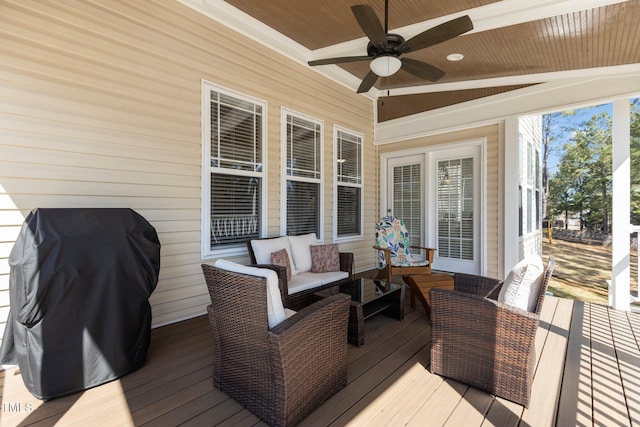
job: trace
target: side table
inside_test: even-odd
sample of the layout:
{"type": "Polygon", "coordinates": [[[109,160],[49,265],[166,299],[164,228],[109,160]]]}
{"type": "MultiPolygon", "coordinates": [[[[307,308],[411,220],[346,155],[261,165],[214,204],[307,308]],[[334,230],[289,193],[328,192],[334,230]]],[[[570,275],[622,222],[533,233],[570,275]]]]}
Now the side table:
{"type": "Polygon", "coordinates": [[[405,282],[410,288],[411,292],[410,305],[413,310],[415,307],[415,301],[416,295],[424,307],[427,313],[430,313],[430,297],[429,293],[431,289],[436,287],[454,290],[454,280],[451,275],[443,273],[433,273],[435,274],[423,275],[406,275],[402,277],[405,282]]]}

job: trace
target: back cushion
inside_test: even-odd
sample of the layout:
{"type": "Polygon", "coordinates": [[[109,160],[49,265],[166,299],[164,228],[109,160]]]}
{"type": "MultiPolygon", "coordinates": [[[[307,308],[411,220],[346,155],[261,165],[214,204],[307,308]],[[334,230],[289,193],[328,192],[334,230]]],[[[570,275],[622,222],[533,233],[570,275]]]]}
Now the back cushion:
{"type": "Polygon", "coordinates": [[[337,244],[328,244],[324,245],[314,245],[310,247],[312,262],[312,266],[311,271],[314,273],[331,272],[340,271],[340,263],[339,248],[337,244]]]}
{"type": "Polygon", "coordinates": [[[315,233],[311,233],[306,235],[294,236],[289,236],[292,257],[295,264],[295,269],[297,273],[301,273],[310,271],[312,267],[312,260],[310,246],[317,244],[317,238],[315,233]]]}
{"type": "Polygon", "coordinates": [[[263,239],[251,240],[251,244],[256,260],[256,264],[271,264],[271,254],[282,249],[286,249],[290,260],[291,274],[293,275],[297,274],[291,254],[291,249],[288,236],[284,236],[279,238],[267,239],[263,239]]]}
{"type": "Polygon", "coordinates": [[[220,259],[215,262],[214,266],[221,269],[237,273],[266,278],[267,290],[267,309],[269,330],[287,318],[281,296],[278,281],[278,277],[275,271],[269,269],[246,266],[224,259],[220,259]]]}
{"type": "Polygon", "coordinates": [[[271,254],[271,263],[280,266],[285,267],[286,271],[287,280],[290,281],[292,276],[291,271],[290,257],[286,249],[282,249],[278,251],[271,254]]]}
{"type": "Polygon", "coordinates": [[[498,297],[498,301],[527,311],[534,312],[536,307],[539,291],[544,279],[544,269],[541,257],[537,255],[531,255],[526,257],[515,266],[512,269],[505,280],[498,297]]]}

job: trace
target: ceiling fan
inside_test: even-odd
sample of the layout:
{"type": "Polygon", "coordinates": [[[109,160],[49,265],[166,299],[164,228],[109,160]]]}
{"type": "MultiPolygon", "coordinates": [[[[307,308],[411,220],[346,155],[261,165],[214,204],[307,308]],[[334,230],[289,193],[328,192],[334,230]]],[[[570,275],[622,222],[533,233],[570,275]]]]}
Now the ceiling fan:
{"type": "Polygon", "coordinates": [[[401,68],[409,73],[432,82],[441,78],[446,73],[436,67],[420,61],[408,58],[400,58],[404,54],[412,52],[452,39],[473,29],[473,24],[468,15],[463,16],[449,21],[427,30],[407,40],[400,35],[388,32],[388,0],[385,0],[385,23],[384,30],[371,5],[365,4],[352,6],[352,11],[360,26],[370,41],[367,46],[367,56],[356,56],[332,58],[309,61],[310,66],[324,65],[371,60],[370,67],[371,71],[367,74],[358,88],[357,93],[363,93],[369,91],[376,82],[378,78],[392,75],[401,68]]]}

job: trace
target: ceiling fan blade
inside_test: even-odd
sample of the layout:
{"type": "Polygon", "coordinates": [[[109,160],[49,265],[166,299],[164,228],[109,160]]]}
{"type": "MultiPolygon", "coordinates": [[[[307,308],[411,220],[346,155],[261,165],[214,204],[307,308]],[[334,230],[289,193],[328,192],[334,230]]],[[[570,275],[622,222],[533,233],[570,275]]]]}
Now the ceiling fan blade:
{"type": "Polygon", "coordinates": [[[366,4],[356,5],[352,6],[352,11],[361,28],[373,44],[378,48],[387,46],[386,34],[379,19],[370,5],[366,4]]]}
{"type": "Polygon", "coordinates": [[[407,72],[423,79],[434,82],[440,79],[445,73],[445,72],[440,69],[436,67],[423,62],[407,58],[401,58],[402,65],[402,69],[407,72]]]}
{"type": "Polygon", "coordinates": [[[357,90],[357,93],[364,93],[369,91],[377,81],[378,77],[373,71],[370,71],[365,77],[360,85],[357,90]]]}
{"type": "Polygon", "coordinates": [[[434,27],[416,35],[410,39],[401,44],[398,48],[398,53],[406,53],[429,47],[453,38],[465,33],[473,29],[473,25],[471,20],[468,15],[465,15],[434,27]]]}
{"type": "Polygon", "coordinates": [[[342,57],[322,59],[318,60],[308,61],[308,65],[312,66],[336,64],[350,62],[355,62],[360,61],[371,60],[371,57],[367,56],[355,56],[351,57],[342,57]]]}

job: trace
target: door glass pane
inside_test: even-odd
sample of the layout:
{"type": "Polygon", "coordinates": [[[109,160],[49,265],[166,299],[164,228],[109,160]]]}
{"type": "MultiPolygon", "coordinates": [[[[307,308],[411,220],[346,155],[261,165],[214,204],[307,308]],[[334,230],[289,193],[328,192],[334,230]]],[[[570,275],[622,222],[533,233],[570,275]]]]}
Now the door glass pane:
{"type": "MultiPolygon", "coordinates": [[[[410,239],[412,245],[421,245],[421,237],[423,233],[422,226],[422,201],[421,169],[420,164],[410,164],[408,165],[395,166],[393,169],[393,197],[392,214],[396,217],[402,219],[409,233],[410,239]]],[[[414,252],[419,253],[419,251],[414,252]]]]}
{"type": "Polygon", "coordinates": [[[437,197],[438,233],[438,256],[464,260],[473,260],[474,217],[473,204],[473,158],[438,160],[438,193],[437,197]]]}

